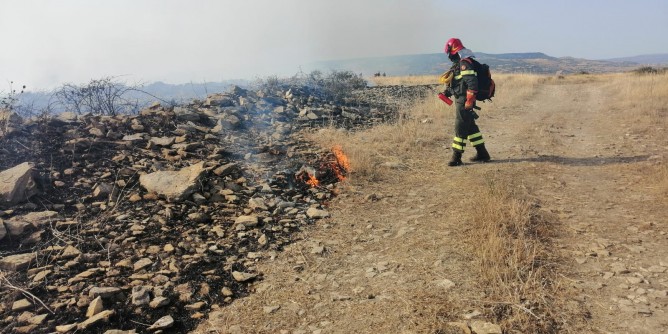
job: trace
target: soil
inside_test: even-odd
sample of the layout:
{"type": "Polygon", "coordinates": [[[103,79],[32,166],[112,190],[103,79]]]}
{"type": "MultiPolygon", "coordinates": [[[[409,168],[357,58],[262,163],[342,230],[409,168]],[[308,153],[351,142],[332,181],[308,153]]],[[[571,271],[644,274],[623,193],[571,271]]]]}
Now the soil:
{"type": "MultiPolygon", "coordinates": [[[[468,163],[456,168],[447,167],[449,138],[433,146],[430,153],[405,162],[408,168],[386,171],[381,181],[372,182],[353,179],[339,188],[341,193],[330,205],[331,220],[323,220],[301,232],[298,240],[283,251],[258,261],[254,269],[263,275],[249,287],[252,293],[214,310],[195,332],[207,333],[448,333],[447,321],[498,320],[486,318],[476,301],[484,297],[476,277],[470,246],[465,243],[471,213],[476,209],[476,191],[481,191],[487,181],[504,180],[524,189],[539,202],[542,210],[553,215],[560,231],[553,241],[564,257],[561,276],[578,294],[568,297],[580,305],[588,316],[562,320],[564,332],[619,333],[658,333],[667,330],[668,249],[666,193],[657,188],[659,172],[667,157],[668,139],[661,135],[666,129],[638,128],[640,110],[608,110],[602,81],[565,84],[541,84],[533,95],[518,108],[497,109],[485,114],[485,104],[479,122],[494,162],[483,164],[468,163]]],[[[451,136],[453,118],[448,117],[443,121],[443,132],[451,136]]]]}

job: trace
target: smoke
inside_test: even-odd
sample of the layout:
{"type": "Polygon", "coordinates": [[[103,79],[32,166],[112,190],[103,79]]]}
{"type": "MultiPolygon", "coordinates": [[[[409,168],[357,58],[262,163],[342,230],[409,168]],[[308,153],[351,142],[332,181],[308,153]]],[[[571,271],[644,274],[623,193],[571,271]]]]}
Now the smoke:
{"type": "Polygon", "coordinates": [[[400,1],[396,0],[341,1],[275,0],[235,1],[120,0],[103,2],[69,0],[59,1],[37,0],[22,2],[16,1],[0,3],[0,29],[3,33],[3,51],[0,55],[0,79],[24,83],[31,88],[52,88],[65,82],[79,84],[94,78],[122,75],[132,82],[161,81],[171,83],[197,82],[294,74],[303,66],[321,60],[441,52],[443,44],[450,36],[465,37],[467,18],[461,15],[463,8],[437,0],[400,1]]]}

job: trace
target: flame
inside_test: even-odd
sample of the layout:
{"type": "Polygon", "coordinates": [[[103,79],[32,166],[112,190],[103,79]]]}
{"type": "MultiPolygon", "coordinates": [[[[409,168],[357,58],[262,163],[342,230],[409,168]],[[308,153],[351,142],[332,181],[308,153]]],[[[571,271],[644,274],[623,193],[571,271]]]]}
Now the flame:
{"type": "Polygon", "coordinates": [[[312,187],[316,187],[319,186],[320,182],[315,176],[315,175],[309,173],[308,176],[309,179],[304,182],[312,187]]]}
{"type": "Polygon", "coordinates": [[[314,168],[306,166],[302,166],[300,170],[295,176],[298,180],[302,182],[311,186],[312,188],[320,185],[320,181],[317,179],[316,175],[316,171],[314,168]]]}
{"type": "Polygon", "coordinates": [[[344,174],[346,174],[350,169],[350,163],[348,157],[344,153],[341,146],[337,145],[332,148],[332,151],[336,159],[336,164],[333,165],[333,169],[339,181],[343,181],[346,178],[344,174]]]}

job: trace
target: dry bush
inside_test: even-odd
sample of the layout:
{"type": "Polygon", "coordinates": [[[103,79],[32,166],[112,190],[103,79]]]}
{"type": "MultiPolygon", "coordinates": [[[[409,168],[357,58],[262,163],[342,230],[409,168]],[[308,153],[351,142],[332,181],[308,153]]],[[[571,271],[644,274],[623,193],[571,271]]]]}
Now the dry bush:
{"type": "Polygon", "coordinates": [[[494,176],[487,176],[489,184],[487,190],[477,194],[478,204],[472,219],[468,240],[474,254],[479,276],[479,281],[487,296],[487,300],[478,301],[486,310],[491,318],[495,318],[506,331],[515,330],[524,333],[556,333],[565,326],[559,319],[571,319],[567,305],[564,304],[566,289],[559,281],[557,272],[559,257],[549,240],[555,235],[555,220],[541,215],[534,202],[514,189],[519,189],[495,180],[494,176]]]}

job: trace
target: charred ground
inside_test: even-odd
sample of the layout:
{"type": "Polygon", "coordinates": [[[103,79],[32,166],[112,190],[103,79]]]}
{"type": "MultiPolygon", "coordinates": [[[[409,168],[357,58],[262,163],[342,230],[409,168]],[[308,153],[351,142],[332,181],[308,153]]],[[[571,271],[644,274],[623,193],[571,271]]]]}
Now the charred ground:
{"type": "Polygon", "coordinates": [[[382,87],[363,89],[344,99],[324,97],[305,87],[279,87],[273,90],[246,90],[235,87],[226,93],[212,94],[206,100],[173,107],[156,104],[136,115],[106,116],[63,114],[58,116],[13,123],[11,131],[0,138],[0,172],[28,161],[33,164],[33,173],[40,192],[28,201],[0,210],[0,220],[22,228],[0,240],[0,256],[6,260],[17,254],[35,254],[26,267],[16,271],[4,269],[0,326],[3,332],[32,333],[65,331],[74,324],[87,331],[102,333],[109,329],[135,330],[142,332],[162,316],[171,316],[175,323],[163,331],[179,333],[192,329],[212,305],[222,305],[247,294],[246,283],[259,279],[253,272],[257,251],[278,251],[295,240],[295,233],[326,214],[326,205],[335,193],[336,179],[330,166],[336,161],[331,152],[314,146],[301,137],[300,130],[315,127],[362,128],[395,119],[398,111],[397,97],[406,102],[405,94],[418,98],[428,93],[427,87],[382,87]],[[148,192],[140,185],[139,175],[166,170],[178,170],[202,162],[205,169],[194,194],[180,201],[172,201],[148,192]],[[97,296],[102,296],[103,309],[114,312],[96,322],[85,324],[87,308],[97,296]],[[317,170],[321,184],[312,188],[295,176],[305,165],[317,170]],[[37,225],[30,218],[33,212],[50,212],[47,221],[37,225]],[[240,216],[257,217],[257,225],[239,224],[234,221],[240,216]],[[30,307],[15,308],[14,301],[29,300],[30,307]],[[95,288],[114,288],[111,293],[102,294],[95,288]],[[158,297],[164,298],[165,302],[148,305],[158,297]],[[244,273],[248,278],[233,277],[233,272],[244,273]]]}

